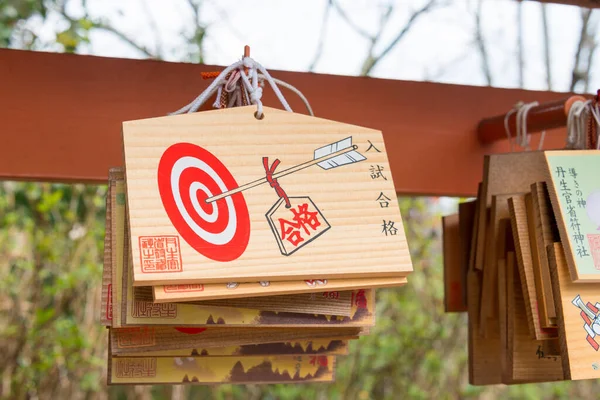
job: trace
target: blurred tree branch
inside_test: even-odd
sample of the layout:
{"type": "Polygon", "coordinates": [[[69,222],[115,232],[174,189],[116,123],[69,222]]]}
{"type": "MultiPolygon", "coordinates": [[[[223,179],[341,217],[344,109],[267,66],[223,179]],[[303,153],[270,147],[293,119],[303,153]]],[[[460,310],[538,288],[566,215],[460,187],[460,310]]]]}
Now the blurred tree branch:
{"type": "Polygon", "coordinates": [[[517,7],[517,22],[516,20],[517,28],[517,49],[518,71],[518,77],[519,87],[524,88],[524,71],[525,67],[524,56],[523,31],[522,0],[519,0],[517,7]]]}
{"type": "Polygon", "coordinates": [[[580,34],[576,51],[575,58],[570,87],[569,91],[575,91],[580,84],[584,84],[582,90],[586,93],[589,89],[590,74],[594,55],[597,45],[595,36],[597,25],[592,19],[592,9],[581,9],[581,25],[580,34]]]}
{"type": "MultiPolygon", "coordinates": [[[[90,30],[95,29],[111,33],[124,42],[147,57],[155,59],[161,59],[162,55],[158,52],[154,52],[114,26],[107,21],[97,18],[92,18],[88,12],[86,0],[82,4],[84,11],[83,17],[78,18],[70,14],[67,10],[67,0],[57,2],[56,10],[71,26],[66,30],[57,34],[57,41],[62,44],[67,52],[75,52],[78,46],[82,42],[89,42],[88,35],[90,30]]],[[[158,36],[157,31],[154,36],[158,36]]]]}
{"type": "Polygon", "coordinates": [[[487,86],[492,86],[493,83],[486,43],[484,37],[481,23],[482,7],[483,0],[478,0],[476,9],[475,14],[475,37],[477,48],[479,52],[481,60],[481,65],[485,78],[487,86]]]}
{"type": "Polygon", "coordinates": [[[159,28],[158,27],[157,22],[152,13],[147,0],[141,0],[141,5],[149,25],[152,31],[154,37],[155,45],[155,54],[159,55],[163,55],[163,46],[159,28]]]}
{"type": "Polygon", "coordinates": [[[391,50],[402,40],[411,29],[420,17],[434,8],[438,4],[438,0],[430,0],[423,6],[412,13],[406,23],[402,28],[386,46],[378,53],[374,50],[381,42],[382,35],[386,28],[390,18],[394,10],[394,5],[390,3],[386,6],[381,14],[377,32],[373,35],[368,33],[350,19],[348,15],[336,1],[329,0],[339,15],[360,35],[369,40],[370,44],[365,58],[361,66],[360,75],[365,76],[369,75],[377,64],[388,55],[391,50]]]}
{"type": "Polygon", "coordinates": [[[547,5],[542,3],[541,6],[541,12],[543,31],[544,57],[544,62],[546,73],[546,82],[548,90],[552,90],[552,82],[551,59],[550,44],[549,29],[549,25],[547,11],[547,5]]]}
{"type": "Polygon", "coordinates": [[[313,72],[322,55],[327,28],[329,18],[330,10],[333,4],[333,0],[328,0],[326,3],[325,10],[324,10],[320,33],[316,51],[312,61],[308,68],[309,72],[313,72]]]}
{"type": "Polygon", "coordinates": [[[187,0],[188,4],[192,10],[193,14],[193,26],[194,28],[192,37],[188,39],[189,43],[197,47],[195,58],[193,61],[199,63],[204,63],[204,46],[203,48],[204,41],[207,31],[206,27],[201,21],[201,8],[204,2],[195,0],[187,0]]]}

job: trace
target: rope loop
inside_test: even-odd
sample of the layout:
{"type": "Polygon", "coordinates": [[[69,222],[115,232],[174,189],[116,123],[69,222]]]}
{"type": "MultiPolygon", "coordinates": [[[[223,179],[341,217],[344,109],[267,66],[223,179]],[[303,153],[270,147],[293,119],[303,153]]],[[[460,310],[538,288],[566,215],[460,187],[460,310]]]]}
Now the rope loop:
{"type": "Polygon", "coordinates": [[[174,115],[196,112],[213,94],[217,93],[217,98],[213,104],[214,108],[222,108],[221,99],[224,91],[229,94],[229,100],[225,107],[238,106],[249,103],[258,107],[255,115],[258,120],[264,118],[262,100],[264,81],[268,82],[271,88],[286,111],[292,112],[291,108],[278,86],[278,84],[289,89],[299,96],[304,103],[311,116],[314,115],[306,97],[296,88],[282,81],[273,78],[261,64],[249,57],[245,57],[222,70],[215,78],[214,73],[203,73],[202,78],[207,79],[214,77],[214,81],[198,96],[187,105],[169,114],[174,115]]]}

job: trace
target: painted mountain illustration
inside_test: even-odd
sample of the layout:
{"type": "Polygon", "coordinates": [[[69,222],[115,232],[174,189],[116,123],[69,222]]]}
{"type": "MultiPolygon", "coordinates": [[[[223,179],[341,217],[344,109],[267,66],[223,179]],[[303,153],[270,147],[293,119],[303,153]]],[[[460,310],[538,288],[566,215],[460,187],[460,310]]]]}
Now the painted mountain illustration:
{"type": "Polygon", "coordinates": [[[327,347],[321,346],[315,350],[311,341],[305,349],[299,342],[273,343],[250,345],[244,345],[239,348],[238,354],[243,355],[253,355],[276,354],[314,354],[337,350],[342,347],[343,347],[344,343],[338,340],[333,340],[328,343],[327,347]]]}
{"type": "Polygon", "coordinates": [[[283,322],[290,324],[323,324],[340,325],[347,324],[350,322],[360,322],[365,320],[372,315],[367,308],[358,308],[352,317],[347,316],[342,318],[331,317],[324,315],[304,314],[284,312],[262,311],[260,313],[256,320],[261,324],[280,324],[283,322]]]}
{"type": "Polygon", "coordinates": [[[234,366],[231,371],[229,379],[232,382],[262,381],[267,382],[288,381],[292,380],[299,381],[309,380],[329,374],[329,368],[326,366],[320,366],[314,375],[312,374],[308,374],[301,378],[297,372],[293,378],[287,370],[279,371],[279,369],[274,370],[271,361],[265,360],[260,364],[245,370],[243,365],[239,360],[234,366]]]}

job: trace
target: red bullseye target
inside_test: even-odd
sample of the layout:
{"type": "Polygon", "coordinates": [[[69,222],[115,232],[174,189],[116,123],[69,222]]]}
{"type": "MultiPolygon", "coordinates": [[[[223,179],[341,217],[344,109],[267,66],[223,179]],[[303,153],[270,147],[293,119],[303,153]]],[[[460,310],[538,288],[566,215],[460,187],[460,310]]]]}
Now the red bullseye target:
{"type": "Polygon", "coordinates": [[[199,146],[188,143],[179,143],[169,147],[162,155],[158,169],[158,186],[163,205],[172,223],[184,240],[197,251],[208,258],[218,261],[233,261],[242,255],[248,245],[250,230],[250,221],[248,209],[242,193],[240,192],[211,203],[206,203],[205,199],[239,187],[237,183],[229,171],[213,154],[199,146]]]}

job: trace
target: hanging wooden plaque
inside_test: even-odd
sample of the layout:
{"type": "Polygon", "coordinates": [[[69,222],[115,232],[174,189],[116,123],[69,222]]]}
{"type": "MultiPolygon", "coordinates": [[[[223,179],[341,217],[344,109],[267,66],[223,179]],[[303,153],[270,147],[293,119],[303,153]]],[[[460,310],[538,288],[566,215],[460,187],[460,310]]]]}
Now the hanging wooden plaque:
{"type": "Polygon", "coordinates": [[[463,288],[462,286],[463,280],[462,276],[463,270],[461,263],[461,250],[459,219],[459,214],[442,217],[443,243],[444,275],[444,300],[445,312],[463,312],[467,311],[467,306],[463,302],[463,288]]]}
{"type": "Polygon", "coordinates": [[[480,193],[482,202],[478,211],[478,221],[474,268],[482,269],[484,265],[486,246],[489,242],[486,238],[489,225],[489,213],[492,203],[492,197],[494,196],[528,192],[532,183],[544,181],[547,177],[543,152],[532,151],[517,153],[497,154],[486,156],[484,160],[483,182],[480,193]]]}
{"type": "Polygon", "coordinates": [[[571,150],[567,151],[549,151],[545,153],[549,178],[548,188],[572,280],[578,282],[600,282],[600,180],[598,176],[600,169],[600,150],[571,150]]]}
{"type": "Polygon", "coordinates": [[[553,340],[532,340],[528,326],[527,319],[526,306],[519,275],[518,269],[514,260],[506,264],[511,271],[507,271],[507,339],[508,367],[506,377],[510,379],[507,383],[543,382],[560,380],[564,378],[563,369],[560,356],[548,354],[544,351],[544,343],[553,340]]]}
{"type": "Polygon", "coordinates": [[[363,288],[379,288],[403,286],[408,282],[406,277],[391,278],[335,279],[315,279],[300,281],[270,281],[242,283],[235,282],[208,284],[201,283],[157,286],[153,286],[154,301],[158,303],[173,302],[184,302],[214,299],[234,299],[238,298],[268,296],[301,293],[311,293],[320,296],[336,296],[336,292],[340,290],[355,290],[363,288]]]}
{"type": "MultiPolygon", "coordinates": [[[[254,297],[198,301],[186,302],[186,304],[208,305],[212,306],[242,308],[258,310],[266,310],[278,312],[293,312],[311,314],[321,314],[343,316],[350,316],[352,307],[352,291],[335,291],[337,292],[310,293],[290,295],[254,297]]],[[[139,300],[148,301],[153,301],[152,287],[134,287],[134,298],[139,300]]]]}
{"type": "Polygon", "coordinates": [[[583,379],[600,379],[600,285],[595,283],[575,283],[571,279],[567,260],[561,243],[556,243],[547,247],[548,252],[554,297],[556,301],[557,318],[562,361],[566,379],[576,380],[583,379]]]}
{"type": "Polygon", "coordinates": [[[191,327],[168,327],[140,326],[138,327],[116,328],[109,328],[110,342],[111,351],[116,355],[123,353],[137,353],[141,355],[147,351],[185,349],[201,347],[224,347],[238,345],[288,342],[292,341],[321,339],[335,337],[350,337],[360,335],[364,333],[361,328],[351,327],[311,328],[278,328],[274,327],[260,328],[211,327],[207,328],[191,327]]]}
{"type": "Polygon", "coordinates": [[[224,347],[203,347],[183,349],[169,350],[147,351],[143,353],[121,353],[112,357],[212,357],[235,356],[261,356],[284,355],[311,355],[315,354],[324,355],[347,355],[349,350],[348,345],[348,339],[330,338],[322,339],[308,340],[274,343],[268,343],[249,345],[235,345],[224,347]]]}
{"type": "Polygon", "coordinates": [[[240,357],[214,357],[210,358],[178,357],[149,357],[137,358],[115,357],[109,358],[108,377],[108,385],[123,384],[204,384],[227,383],[233,384],[252,383],[257,384],[278,383],[328,382],[333,380],[335,368],[335,357],[329,356],[317,355],[313,356],[284,356],[262,357],[258,356],[240,357]]]}
{"type": "Polygon", "coordinates": [[[525,199],[531,249],[532,267],[534,276],[537,302],[540,319],[540,324],[542,328],[556,328],[556,315],[550,280],[550,275],[549,270],[542,265],[542,254],[546,253],[545,246],[538,246],[538,239],[542,236],[541,227],[541,223],[540,208],[534,191],[526,194],[525,199]]]}
{"type": "Polygon", "coordinates": [[[403,277],[412,271],[412,267],[382,134],[377,130],[266,108],[264,120],[254,118],[254,106],[125,122],[123,128],[129,219],[134,268],[134,286],[165,284],[246,282],[375,277],[403,277]]]}
{"type": "Polygon", "coordinates": [[[508,201],[510,212],[512,231],[514,236],[517,259],[517,263],[521,284],[529,331],[532,339],[539,340],[547,340],[557,337],[557,330],[552,328],[543,328],[541,323],[539,309],[536,292],[535,279],[533,269],[532,248],[532,244],[530,240],[526,203],[524,194],[511,197],[508,201]]]}

